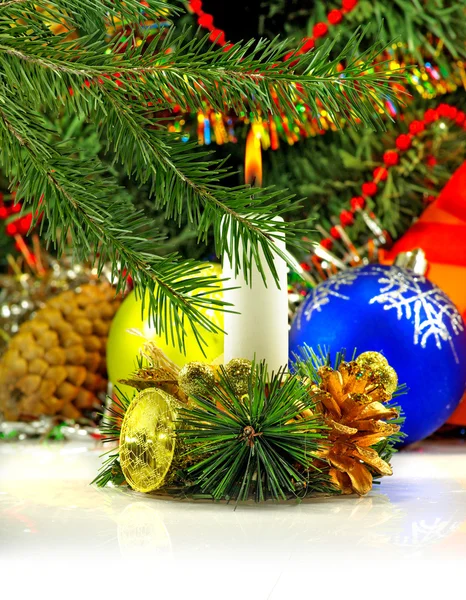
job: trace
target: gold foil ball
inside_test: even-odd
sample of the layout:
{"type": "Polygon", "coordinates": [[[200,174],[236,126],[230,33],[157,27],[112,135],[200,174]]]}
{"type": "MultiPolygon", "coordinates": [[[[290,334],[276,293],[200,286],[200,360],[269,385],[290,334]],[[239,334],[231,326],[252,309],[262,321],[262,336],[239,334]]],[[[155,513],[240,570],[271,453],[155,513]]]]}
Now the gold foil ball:
{"type": "Polygon", "coordinates": [[[225,367],[226,372],[234,390],[239,395],[243,395],[248,392],[249,380],[251,373],[252,365],[251,361],[247,359],[236,358],[230,360],[225,367]]]}
{"type": "Polygon", "coordinates": [[[214,386],[215,380],[214,374],[212,368],[208,365],[202,362],[194,361],[185,365],[181,370],[178,377],[179,384],[182,391],[189,396],[201,394],[214,386]]]}
{"type": "Polygon", "coordinates": [[[371,370],[375,370],[379,369],[383,366],[388,366],[389,364],[386,358],[380,353],[373,351],[368,351],[361,354],[356,358],[356,362],[362,367],[367,368],[371,370]]]}
{"type": "Polygon", "coordinates": [[[387,364],[376,370],[375,372],[380,382],[388,394],[392,395],[395,392],[398,386],[398,377],[396,372],[394,368],[387,364]]]}
{"type": "Polygon", "coordinates": [[[175,400],[171,395],[161,390],[153,388],[149,388],[140,392],[132,401],[123,420],[120,436],[119,454],[121,467],[126,480],[135,491],[148,492],[161,488],[172,463],[176,444],[175,433],[175,423],[176,419],[175,400]]]}

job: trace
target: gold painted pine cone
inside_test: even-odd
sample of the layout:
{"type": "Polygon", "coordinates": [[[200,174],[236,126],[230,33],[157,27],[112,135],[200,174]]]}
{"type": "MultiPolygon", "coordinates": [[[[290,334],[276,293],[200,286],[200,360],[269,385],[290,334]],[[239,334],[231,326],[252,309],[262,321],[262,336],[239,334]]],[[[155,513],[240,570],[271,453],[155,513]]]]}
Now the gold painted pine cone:
{"type": "Polygon", "coordinates": [[[366,366],[362,366],[355,362],[341,363],[337,371],[325,366],[318,370],[323,382],[318,386],[313,386],[314,399],[326,422],[330,429],[329,438],[329,447],[319,451],[318,456],[330,464],[330,475],[335,485],[344,494],[356,493],[362,495],[368,493],[372,487],[373,477],[372,472],[382,475],[392,475],[391,466],[382,459],[372,447],[389,436],[399,431],[399,425],[385,422],[398,417],[397,409],[383,405],[391,399],[393,387],[389,385],[390,393],[384,378],[366,366]]]}
{"type": "Polygon", "coordinates": [[[110,284],[86,284],[74,291],[66,291],[54,297],[30,320],[21,325],[18,332],[11,340],[5,353],[0,359],[0,411],[7,420],[29,419],[43,415],[59,414],[67,418],[76,419],[82,415],[82,410],[101,405],[96,395],[106,391],[107,379],[105,355],[107,336],[111,321],[121,301],[110,284]]]}

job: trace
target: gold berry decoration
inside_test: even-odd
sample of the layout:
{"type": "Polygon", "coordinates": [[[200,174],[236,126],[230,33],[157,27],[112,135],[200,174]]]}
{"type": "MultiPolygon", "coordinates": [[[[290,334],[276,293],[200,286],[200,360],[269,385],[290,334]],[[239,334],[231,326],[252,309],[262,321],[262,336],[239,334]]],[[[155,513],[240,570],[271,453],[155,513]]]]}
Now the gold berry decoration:
{"type": "Polygon", "coordinates": [[[389,364],[386,358],[380,353],[372,351],[368,351],[363,353],[357,357],[356,362],[361,366],[366,368],[381,379],[379,380],[385,388],[390,394],[394,393],[398,386],[398,377],[396,371],[389,364]]]}
{"type": "Polygon", "coordinates": [[[205,363],[197,361],[193,361],[184,366],[179,373],[178,380],[180,388],[186,395],[190,396],[201,394],[214,386],[215,380],[214,373],[211,367],[205,363]]]}
{"type": "Polygon", "coordinates": [[[235,358],[229,361],[225,367],[225,370],[229,380],[235,392],[239,395],[247,394],[249,385],[249,379],[251,375],[252,367],[251,361],[247,359],[235,358]]]}

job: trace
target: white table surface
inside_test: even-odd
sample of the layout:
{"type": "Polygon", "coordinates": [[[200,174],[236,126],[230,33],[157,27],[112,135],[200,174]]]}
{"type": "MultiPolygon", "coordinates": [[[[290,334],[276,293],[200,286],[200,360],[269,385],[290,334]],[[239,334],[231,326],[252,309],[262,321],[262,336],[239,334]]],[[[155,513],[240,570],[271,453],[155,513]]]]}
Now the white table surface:
{"type": "MultiPolygon", "coordinates": [[[[89,485],[99,466],[102,449],[97,443],[57,442],[40,444],[33,442],[2,442],[0,446],[0,558],[21,561],[81,561],[94,565],[107,561],[150,561],[160,577],[172,577],[172,573],[207,572],[212,586],[222,583],[222,594],[216,594],[204,584],[201,598],[289,598],[290,585],[299,585],[311,574],[325,580],[333,586],[340,586],[339,576],[346,570],[356,568],[360,574],[376,574],[379,582],[386,582],[391,565],[401,570],[433,559],[435,565],[463,564],[455,570],[463,583],[459,597],[466,597],[466,444],[459,442],[428,443],[396,455],[393,460],[394,476],[385,479],[366,498],[344,497],[314,500],[298,505],[233,506],[162,501],[124,489],[100,489],[89,485]]],[[[192,586],[189,597],[197,597],[192,586]]]]}

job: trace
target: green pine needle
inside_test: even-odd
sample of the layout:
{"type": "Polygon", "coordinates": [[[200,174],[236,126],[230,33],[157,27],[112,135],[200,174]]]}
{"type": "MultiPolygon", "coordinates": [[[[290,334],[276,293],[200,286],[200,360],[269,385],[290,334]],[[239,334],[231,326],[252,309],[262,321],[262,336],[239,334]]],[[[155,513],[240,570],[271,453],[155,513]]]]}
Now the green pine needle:
{"type": "Polygon", "coordinates": [[[243,501],[252,495],[257,503],[267,499],[280,500],[328,490],[326,476],[313,466],[313,453],[326,437],[325,426],[318,416],[305,420],[299,420],[299,414],[306,408],[313,408],[308,389],[297,377],[288,375],[282,369],[269,378],[265,364],[253,365],[248,385],[248,394],[241,397],[235,392],[234,385],[222,366],[219,375],[219,385],[194,399],[192,408],[181,410],[181,418],[188,426],[177,433],[187,446],[187,454],[195,463],[187,469],[187,477],[192,479],[195,492],[207,494],[217,501],[221,499],[243,501]]]}
{"type": "MultiPolygon", "coordinates": [[[[100,427],[101,434],[104,436],[103,443],[112,443],[119,442],[122,421],[127,410],[132,400],[121,390],[117,387],[113,398],[108,397],[107,400],[109,405],[102,417],[102,421],[100,427]]],[[[91,483],[91,485],[95,484],[99,487],[104,487],[109,483],[116,485],[122,484],[125,480],[119,460],[119,452],[112,449],[101,455],[106,457],[100,469],[98,474],[91,483]]]]}

